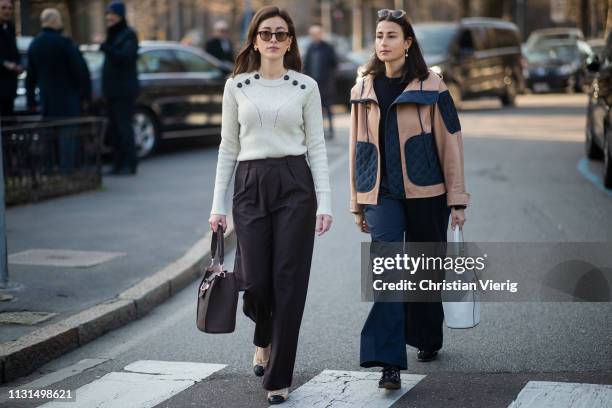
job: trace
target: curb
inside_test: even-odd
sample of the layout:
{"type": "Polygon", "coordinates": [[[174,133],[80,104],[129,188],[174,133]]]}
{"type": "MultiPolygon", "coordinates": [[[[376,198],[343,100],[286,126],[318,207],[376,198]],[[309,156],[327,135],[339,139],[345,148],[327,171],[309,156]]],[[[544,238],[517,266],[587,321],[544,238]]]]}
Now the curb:
{"type": "MultiPolygon", "coordinates": [[[[212,233],[209,232],[197,242],[180,258],[121,293],[117,297],[86,309],[59,322],[42,327],[13,341],[0,344],[0,384],[9,382],[31,373],[41,366],[101,336],[105,333],[123,326],[146,315],[150,311],[193,282],[200,275],[202,263],[210,261],[210,248],[212,233]]],[[[225,238],[226,249],[232,246],[237,242],[232,218],[228,217],[225,238]]]]}

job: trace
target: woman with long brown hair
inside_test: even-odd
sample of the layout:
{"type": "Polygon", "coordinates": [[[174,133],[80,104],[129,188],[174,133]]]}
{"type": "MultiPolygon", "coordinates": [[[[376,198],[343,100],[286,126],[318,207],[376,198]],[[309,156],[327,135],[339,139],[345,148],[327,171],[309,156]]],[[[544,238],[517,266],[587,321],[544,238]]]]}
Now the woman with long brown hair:
{"type": "MultiPolygon", "coordinates": [[[[351,137],[349,148],[351,201],[350,206],[359,230],[370,234],[373,242],[446,242],[449,215],[452,220],[452,228],[462,228],[465,221],[464,211],[469,201],[464,182],[463,151],[460,122],[450,94],[441,77],[428,70],[413,29],[406,17],[405,11],[384,9],[378,12],[374,55],[365,68],[363,76],[351,91],[352,108],[351,137]]],[[[427,303],[375,302],[361,332],[360,364],[364,367],[383,367],[379,388],[396,389],[401,386],[400,370],[407,368],[406,344],[417,347],[417,359],[424,362],[433,360],[442,346],[443,309],[441,303],[436,301],[427,303]]]]}
{"type": "Polygon", "coordinates": [[[311,78],[301,73],[301,61],[293,23],[287,12],[274,6],[259,9],[250,23],[247,42],[237,57],[234,73],[226,82],[222,107],[222,139],[219,150],[213,203],[209,223],[214,232],[219,224],[226,229],[225,196],[237,161],[232,212],[241,258],[240,267],[244,288],[244,313],[255,322],[254,343],[256,347],[253,363],[255,375],[263,377],[263,387],[268,391],[268,401],[274,405],[287,400],[292,380],[300,326],[306,298],[315,233],[321,235],[331,228],[331,196],[320,99],[317,83],[311,78]]]}

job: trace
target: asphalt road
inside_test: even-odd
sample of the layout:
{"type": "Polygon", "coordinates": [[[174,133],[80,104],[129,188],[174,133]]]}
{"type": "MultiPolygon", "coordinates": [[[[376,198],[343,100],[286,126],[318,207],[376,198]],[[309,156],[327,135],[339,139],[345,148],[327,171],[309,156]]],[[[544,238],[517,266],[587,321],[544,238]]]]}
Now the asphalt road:
{"type": "MultiPolygon", "coordinates": [[[[601,163],[582,163],[586,97],[582,95],[521,96],[518,109],[501,109],[496,101],[470,102],[461,116],[464,138],[467,187],[472,196],[464,236],[471,241],[501,242],[612,241],[612,194],[602,190],[587,176],[600,177],[601,163]]],[[[410,348],[408,373],[424,377],[408,377],[404,384],[416,382],[413,388],[391,396],[377,392],[373,381],[358,383],[357,374],[348,373],[345,385],[355,384],[354,395],[364,393],[382,400],[367,406],[384,406],[403,407],[508,407],[524,388],[529,381],[612,384],[612,303],[489,303],[483,304],[482,321],[476,328],[462,331],[445,329],[445,344],[437,362],[417,363],[410,348]]],[[[7,386],[12,389],[33,381],[54,381],[48,388],[77,390],[77,396],[108,395],[106,407],[120,394],[121,382],[102,382],[110,373],[147,372],[144,368],[124,368],[140,360],[153,360],[158,381],[164,362],[213,363],[227,365],[208,376],[204,375],[149,405],[141,402],[156,393],[150,385],[144,393],[133,387],[134,406],[179,407],[267,407],[259,379],[251,374],[253,324],[239,312],[236,333],[224,335],[203,334],[195,328],[195,298],[197,282],[142,319],[109,334],[45,366],[29,377],[7,386]],[[98,359],[90,369],[64,375],[59,371],[84,359],[98,359]]],[[[348,212],[346,128],[328,145],[334,207],[334,225],[328,234],[316,240],[308,298],[302,326],[293,388],[303,385],[302,399],[312,384],[315,390],[325,389],[325,381],[312,380],[324,370],[368,371],[358,367],[360,330],[371,305],[360,301],[358,245],[369,237],[358,233],[348,212]]],[[[593,407],[612,406],[612,387],[581,388],[577,386],[568,391],[562,387],[548,396],[587,394],[593,407]]],[[[515,407],[577,407],[545,401],[526,403],[521,399],[515,407]]],[[[293,406],[350,406],[348,398],[293,406]]],[[[171,160],[182,163],[202,159],[187,151],[172,154],[171,160]]],[[[4,406],[38,406],[42,401],[3,401],[4,406]]],[[[212,174],[188,175],[203,178],[202,185],[212,185],[212,174]]],[[[349,124],[346,117],[338,119],[338,126],[349,124]]],[[[528,383],[535,388],[541,383],[528,383]]]]}

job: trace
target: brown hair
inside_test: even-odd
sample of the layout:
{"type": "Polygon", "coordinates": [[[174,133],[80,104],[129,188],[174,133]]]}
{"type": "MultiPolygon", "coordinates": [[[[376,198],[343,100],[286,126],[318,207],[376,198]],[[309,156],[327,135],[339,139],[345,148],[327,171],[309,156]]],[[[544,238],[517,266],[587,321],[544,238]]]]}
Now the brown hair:
{"type": "MultiPolygon", "coordinates": [[[[402,82],[410,82],[415,79],[423,80],[427,79],[429,72],[428,68],[423,56],[412,26],[405,15],[402,19],[393,18],[391,15],[377,19],[376,24],[386,20],[398,24],[401,28],[405,39],[412,37],[412,43],[408,51],[408,55],[402,68],[402,82]]],[[[375,51],[366,65],[363,74],[365,76],[370,74],[377,75],[384,75],[385,71],[385,63],[380,60],[375,51]]]]}
{"type": "Polygon", "coordinates": [[[266,19],[278,16],[285,20],[288,26],[289,34],[292,39],[290,50],[285,53],[283,63],[286,68],[300,72],[302,69],[302,64],[297,42],[294,23],[289,15],[285,10],[275,6],[267,6],[258,10],[250,22],[247,36],[247,40],[237,57],[233,74],[234,76],[242,73],[249,72],[259,69],[261,64],[261,57],[260,53],[254,50],[253,45],[255,43],[259,25],[266,19]]]}

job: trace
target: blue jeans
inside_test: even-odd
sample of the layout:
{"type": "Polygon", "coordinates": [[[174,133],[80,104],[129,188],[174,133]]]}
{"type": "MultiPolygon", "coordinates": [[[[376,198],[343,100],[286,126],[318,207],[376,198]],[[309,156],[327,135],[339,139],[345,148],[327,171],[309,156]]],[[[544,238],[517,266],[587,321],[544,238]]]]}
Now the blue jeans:
{"type": "MultiPolygon", "coordinates": [[[[361,367],[370,367],[391,365],[403,369],[407,368],[406,343],[421,350],[433,351],[438,350],[442,347],[442,336],[443,310],[440,302],[375,302],[361,332],[360,363],[361,367]]],[[[446,242],[446,237],[450,212],[446,200],[446,194],[430,198],[408,199],[396,199],[383,194],[379,196],[378,205],[366,205],[364,210],[365,220],[370,230],[372,242],[413,242],[446,242]]]]}

